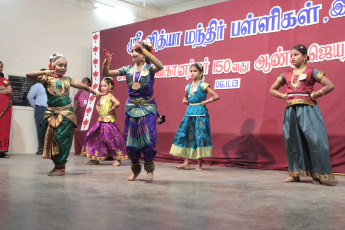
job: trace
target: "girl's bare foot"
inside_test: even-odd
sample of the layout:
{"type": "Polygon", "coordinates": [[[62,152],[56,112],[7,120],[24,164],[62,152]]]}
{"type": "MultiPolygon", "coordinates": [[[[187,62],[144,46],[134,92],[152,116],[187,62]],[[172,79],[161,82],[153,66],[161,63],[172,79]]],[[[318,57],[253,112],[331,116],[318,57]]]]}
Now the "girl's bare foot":
{"type": "Polygon", "coordinates": [[[178,165],[174,166],[178,169],[182,169],[189,170],[190,169],[190,165],[188,164],[183,163],[183,164],[178,165]]]}
{"type": "Polygon", "coordinates": [[[195,169],[197,171],[203,171],[203,170],[201,165],[197,165],[195,169]]]}
{"type": "Polygon", "coordinates": [[[133,164],[131,165],[132,175],[130,177],[129,176],[127,180],[130,181],[134,181],[139,174],[140,174],[141,170],[141,164],[139,163],[135,164],[133,164]]]}
{"type": "Polygon", "coordinates": [[[291,177],[293,176],[289,177],[283,180],[284,183],[295,182],[300,182],[300,178],[298,177],[291,177]]]}
{"type": "Polygon", "coordinates": [[[113,163],[113,166],[118,166],[122,163],[121,162],[120,160],[115,160],[115,163],[113,163]]]}
{"type": "Polygon", "coordinates": [[[202,162],[204,161],[200,158],[199,160],[198,158],[198,163],[196,169],[194,170],[199,171],[203,171],[202,166],[202,162]]]}
{"type": "Polygon", "coordinates": [[[56,170],[52,170],[48,175],[49,176],[61,176],[65,175],[65,169],[54,169],[56,170]]]}
{"type": "Polygon", "coordinates": [[[99,161],[97,160],[88,160],[90,161],[85,161],[85,164],[90,165],[99,165],[99,161]]]}
{"type": "Polygon", "coordinates": [[[132,174],[130,177],[129,176],[127,180],[130,181],[134,181],[138,175],[136,175],[132,174]]]}
{"type": "Polygon", "coordinates": [[[321,180],[318,178],[312,178],[312,183],[316,185],[322,184],[321,180]]]}
{"type": "Polygon", "coordinates": [[[145,179],[146,182],[153,182],[153,176],[154,176],[153,172],[148,172],[145,179]]]}

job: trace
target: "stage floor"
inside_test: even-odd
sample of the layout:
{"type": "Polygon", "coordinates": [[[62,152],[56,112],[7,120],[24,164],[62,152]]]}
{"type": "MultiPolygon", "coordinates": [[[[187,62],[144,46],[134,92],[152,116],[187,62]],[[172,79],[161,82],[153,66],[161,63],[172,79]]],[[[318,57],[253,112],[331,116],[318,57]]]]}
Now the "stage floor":
{"type": "Polygon", "coordinates": [[[302,178],[302,182],[285,184],[281,182],[288,174],[283,171],[260,170],[209,166],[205,165],[203,172],[179,170],[174,168],[172,163],[164,163],[156,162],[155,180],[152,184],[144,181],[145,171],[133,182],[125,181],[130,174],[130,161],[124,161],[120,167],[113,167],[111,161],[104,162],[100,165],[84,165],[85,157],[77,156],[70,156],[65,177],[50,177],[46,174],[54,167],[52,162],[39,156],[28,155],[13,155],[8,159],[0,159],[0,230],[34,229],[41,230],[87,230],[91,229],[162,230],[197,230],[208,229],[212,230],[270,229],[345,229],[345,176],[336,176],[336,181],[331,185],[313,185],[310,178],[302,178]]]}

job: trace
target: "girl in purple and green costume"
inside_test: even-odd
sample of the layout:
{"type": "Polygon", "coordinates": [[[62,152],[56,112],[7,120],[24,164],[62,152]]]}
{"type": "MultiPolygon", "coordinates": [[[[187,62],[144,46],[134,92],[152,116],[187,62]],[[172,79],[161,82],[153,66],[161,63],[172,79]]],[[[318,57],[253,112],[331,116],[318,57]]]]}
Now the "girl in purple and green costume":
{"type": "Polygon", "coordinates": [[[131,166],[132,174],[128,179],[130,181],[134,181],[141,171],[141,165],[139,161],[142,152],[144,156],[144,168],[147,173],[146,180],[151,182],[153,179],[154,164],[153,160],[157,152],[155,148],[156,144],[156,130],[157,106],[153,96],[153,89],[155,73],[163,69],[163,65],[156,57],[151,54],[153,48],[150,42],[146,41],[143,41],[139,43],[137,42],[132,48],[132,59],[135,64],[133,65],[125,66],[116,70],[109,70],[109,66],[113,55],[106,50],[104,50],[106,57],[103,64],[103,76],[119,76],[125,75],[129,89],[128,93],[129,97],[126,102],[125,115],[124,140],[125,140],[127,152],[131,160],[132,164],[131,166]]]}
{"type": "Polygon", "coordinates": [[[60,176],[65,174],[65,167],[73,139],[74,130],[77,125],[77,117],[73,110],[71,98],[69,96],[70,87],[73,87],[86,90],[98,96],[99,96],[99,92],[94,90],[88,86],[77,81],[69,77],[64,77],[67,70],[67,62],[64,56],[60,54],[54,54],[50,59],[49,70],[43,71],[30,72],[26,76],[32,80],[43,84],[46,90],[48,109],[45,113],[40,132],[40,138],[43,144],[44,142],[43,153],[43,158],[48,158],[53,160],[55,166],[48,176],[60,176]]]}

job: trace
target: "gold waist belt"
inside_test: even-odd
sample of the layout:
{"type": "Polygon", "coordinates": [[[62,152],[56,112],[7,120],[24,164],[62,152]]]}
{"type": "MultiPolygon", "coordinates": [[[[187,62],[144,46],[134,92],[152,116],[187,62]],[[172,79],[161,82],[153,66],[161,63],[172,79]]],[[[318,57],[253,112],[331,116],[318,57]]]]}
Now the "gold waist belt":
{"type": "Polygon", "coordinates": [[[70,107],[72,107],[72,103],[69,104],[65,106],[57,107],[48,107],[48,110],[55,111],[59,111],[64,110],[70,107]]]}
{"type": "Polygon", "coordinates": [[[153,95],[152,97],[146,100],[136,99],[135,100],[131,99],[130,100],[133,104],[141,106],[148,103],[153,100],[153,95]]]}

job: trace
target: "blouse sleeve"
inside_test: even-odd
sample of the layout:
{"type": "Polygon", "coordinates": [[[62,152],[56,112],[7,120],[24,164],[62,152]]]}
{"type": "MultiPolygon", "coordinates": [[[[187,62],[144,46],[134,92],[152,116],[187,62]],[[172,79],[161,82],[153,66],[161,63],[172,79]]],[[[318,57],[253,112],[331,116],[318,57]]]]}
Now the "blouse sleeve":
{"type": "Polygon", "coordinates": [[[320,83],[322,77],[325,76],[325,73],[320,71],[316,69],[314,69],[313,72],[313,79],[318,82],[320,83]]]}
{"type": "Polygon", "coordinates": [[[202,82],[201,84],[201,88],[205,93],[207,91],[207,87],[211,86],[207,83],[206,82],[202,82]]]}
{"type": "Polygon", "coordinates": [[[43,76],[39,76],[37,79],[37,82],[40,83],[45,84],[49,81],[51,77],[45,76],[47,75],[41,75],[43,76]]]}
{"type": "Polygon", "coordinates": [[[151,63],[148,69],[149,69],[149,72],[153,73],[153,69],[154,65],[152,64],[151,63]]]}
{"type": "Polygon", "coordinates": [[[68,77],[69,78],[70,86],[72,87],[76,87],[76,86],[78,82],[78,81],[72,78],[68,77]]]}
{"type": "Polygon", "coordinates": [[[189,84],[187,84],[185,88],[185,91],[188,92],[188,88],[189,84]]]}
{"type": "Polygon", "coordinates": [[[120,76],[126,75],[127,71],[128,73],[129,66],[124,66],[119,69],[120,76]]]}
{"type": "Polygon", "coordinates": [[[10,81],[6,79],[4,79],[3,82],[3,83],[7,88],[10,84],[11,85],[10,81]]]}
{"type": "Polygon", "coordinates": [[[279,80],[280,85],[285,85],[286,81],[285,80],[283,72],[281,75],[277,77],[278,82],[279,80]]]}

